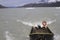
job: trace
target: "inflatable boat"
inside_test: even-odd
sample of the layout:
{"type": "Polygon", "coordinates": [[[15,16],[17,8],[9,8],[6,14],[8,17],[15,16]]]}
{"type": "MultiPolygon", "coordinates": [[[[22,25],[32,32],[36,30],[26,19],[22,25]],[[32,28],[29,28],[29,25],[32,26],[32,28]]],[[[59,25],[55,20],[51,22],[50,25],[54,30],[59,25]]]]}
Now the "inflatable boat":
{"type": "Polygon", "coordinates": [[[53,40],[54,38],[53,37],[54,35],[48,27],[46,28],[35,28],[37,27],[33,28],[33,26],[29,35],[30,39],[31,40],[53,40]]]}

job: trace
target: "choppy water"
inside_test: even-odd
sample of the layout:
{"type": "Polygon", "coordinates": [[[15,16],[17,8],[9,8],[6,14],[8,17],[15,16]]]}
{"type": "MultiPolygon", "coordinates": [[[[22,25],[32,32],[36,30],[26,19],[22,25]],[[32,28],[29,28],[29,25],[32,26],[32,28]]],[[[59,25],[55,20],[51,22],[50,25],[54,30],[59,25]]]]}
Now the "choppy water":
{"type": "Polygon", "coordinates": [[[30,32],[32,24],[34,26],[36,26],[36,24],[41,24],[42,19],[43,20],[46,20],[47,21],[49,25],[48,26],[53,33],[55,34],[54,39],[55,40],[59,40],[60,38],[60,30],[59,32],[60,28],[59,25],[60,27],[60,8],[44,8],[40,7],[42,8],[32,8],[34,9],[30,8],[10,8],[4,9],[0,9],[0,40],[29,40],[29,36],[28,36],[30,32]]]}

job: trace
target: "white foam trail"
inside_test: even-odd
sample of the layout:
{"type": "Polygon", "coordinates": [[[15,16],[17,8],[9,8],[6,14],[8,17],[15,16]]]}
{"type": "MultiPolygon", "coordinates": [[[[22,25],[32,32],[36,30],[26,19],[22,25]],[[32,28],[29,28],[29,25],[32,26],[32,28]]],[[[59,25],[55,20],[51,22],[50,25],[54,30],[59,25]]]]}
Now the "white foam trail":
{"type": "Polygon", "coordinates": [[[5,31],[5,34],[6,40],[14,40],[14,38],[10,32],[9,31],[5,31]]]}
{"type": "MultiPolygon", "coordinates": [[[[41,22],[31,22],[33,23],[24,21],[18,20],[17,21],[17,22],[21,22],[22,24],[30,26],[34,26],[37,27],[37,25],[41,25],[41,28],[42,26],[41,22]]],[[[50,24],[57,21],[55,20],[51,20],[53,21],[47,21],[47,24],[50,24]]]]}
{"type": "Polygon", "coordinates": [[[49,21],[47,21],[47,24],[50,24],[56,22],[56,18],[55,20],[49,21]]]}
{"type": "Polygon", "coordinates": [[[17,22],[20,22],[25,25],[33,26],[33,24],[29,22],[21,21],[22,20],[17,20],[17,22]]]}
{"type": "Polygon", "coordinates": [[[21,22],[22,24],[30,26],[34,26],[37,27],[38,23],[40,25],[42,23],[38,22],[34,22],[34,23],[24,21],[18,20],[17,21],[17,22],[21,22]]]}

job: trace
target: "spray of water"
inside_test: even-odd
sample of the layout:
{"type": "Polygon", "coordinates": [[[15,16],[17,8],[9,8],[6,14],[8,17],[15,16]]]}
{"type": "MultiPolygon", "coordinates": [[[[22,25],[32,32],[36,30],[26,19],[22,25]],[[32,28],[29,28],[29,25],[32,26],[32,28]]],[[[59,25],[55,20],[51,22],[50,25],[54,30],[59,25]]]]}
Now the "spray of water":
{"type": "MultiPolygon", "coordinates": [[[[20,22],[25,25],[32,26],[38,27],[37,26],[37,25],[41,25],[42,28],[42,26],[41,22],[28,22],[20,20],[17,20],[17,22],[20,22]]],[[[51,24],[57,21],[55,20],[57,19],[51,21],[47,21],[47,24],[51,24]]]]}
{"type": "Polygon", "coordinates": [[[6,40],[14,40],[14,38],[10,32],[9,31],[5,31],[5,36],[6,40]]]}
{"type": "Polygon", "coordinates": [[[33,24],[29,22],[26,22],[21,20],[17,20],[17,22],[20,22],[25,25],[32,26],[33,26],[33,24]]]}
{"type": "Polygon", "coordinates": [[[47,21],[47,24],[50,24],[56,22],[56,18],[55,20],[49,21],[47,21]]]}

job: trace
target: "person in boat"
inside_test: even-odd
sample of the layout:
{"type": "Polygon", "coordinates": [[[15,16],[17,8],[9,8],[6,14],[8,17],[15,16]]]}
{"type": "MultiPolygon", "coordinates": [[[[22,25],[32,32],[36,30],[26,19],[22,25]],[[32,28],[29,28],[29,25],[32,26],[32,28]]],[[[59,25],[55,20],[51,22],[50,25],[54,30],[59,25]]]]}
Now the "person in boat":
{"type": "Polygon", "coordinates": [[[42,29],[46,30],[46,32],[52,33],[48,27],[47,22],[46,21],[42,21],[42,29]]]}
{"type": "Polygon", "coordinates": [[[47,28],[47,22],[46,21],[42,21],[42,26],[38,25],[32,28],[36,29],[47,28]]]}
{"type": "Polygon", "coordinates": [[[47,22],[46,21],[42,21],[42,28],[47,28],[47,22]]]}
{"type": "Polygon", "coordinates": [[[42,26],[38,25],[37,27],[32,27],[31,34],[32,32],[33,31],[41,29],[46,31],[44,32],[48,32],[51,33],[50,29],[49,29],[46,21],[42,21],[42,26]]]}

